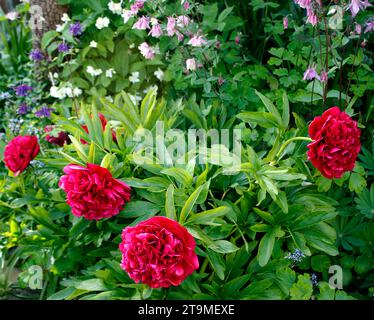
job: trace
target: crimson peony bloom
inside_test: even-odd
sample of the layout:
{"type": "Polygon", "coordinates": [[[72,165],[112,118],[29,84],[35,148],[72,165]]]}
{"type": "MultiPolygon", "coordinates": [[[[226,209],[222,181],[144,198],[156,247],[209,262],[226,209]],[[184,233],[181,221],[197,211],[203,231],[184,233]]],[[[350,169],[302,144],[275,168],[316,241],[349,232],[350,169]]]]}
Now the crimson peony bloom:
{"type": "MultiPolygon", "coordinates": [[[[60,132],[59,132],[57,136],[55,136],[48,134],[46,137],[46,141],[52,144],[62,147],[69,139],[69,137],[67,133],[62,131],[60,132]]],[[[52,132],[55,128],[55,126],[46,126],[44,130],[46,134],[47,133],[52,132]]]]}
{"type": "MultiPolygon", "coordinates": [[[[104,131],[106,126],[108,122],[108,121],[103,114],[99,113],[99,117],[102,125],[102,130],[104,131]]],[[[117,140],[115,132],[112,129],[112,135],[113,141],[115,141],[116,143],[117,140]]],[[[82,127],[88,134],[89,132],[88,127],[86,125],[82,125],[82,127]]],[[[88,144],[85,140],[81,139],[81,143],[84,144],[88,144]]]]}
{"type": "Polygon", "coordinates": [[[82,216],[89,220],[97,220],[111,217],[118,214],[124,207],[126,203],[130,201],[130,187],[123,182],[113,178],[111,173],[106,169],[94,164],[87,164],[87,167],[72,164],[63,168],[66,175],[62,176],[59,182],[59,186],[67,193],[67,203],[71,206],[73,215],[80,217],[82,216]]]}
{"type": "Polygon", "coordinates": [[[339,107],[334,107],[324,112],[321,116],[314,119],[309,128],[309,135],[314,141],[308,145],[308,158],[317,169],[321,172],[323,176],[329,179],[336,178],[341,178],[345,172],[353,170],[356,160],[361,148],[360,139],[361,133],[357,126],[357,122],[351,119],[344,111],[340,111],[339,107]]]}
{"type": "Polygon", "coordinates": [[[35,136],[18,136],[9,142],[4,151],[4,161],[6,166],[17,176],[26,170],[32,160],[39,154],[40,148],[37,137],[35,136]]]}
{"type": "Polygon", "coordinates": [[[171,286],[178,286],[190,275],[199,268],[199,264],[195,249],[196,244],[194,239],[185,228],[177,222],[164,217],[154,217],[150,219],[142,222],[135,226],[124,229],[122,235],[122,242],[119,247],[122,253],[122,261],[121,266],[137,284],[141,282],[148,285],[152,288],[167,288],[171,286]]]}

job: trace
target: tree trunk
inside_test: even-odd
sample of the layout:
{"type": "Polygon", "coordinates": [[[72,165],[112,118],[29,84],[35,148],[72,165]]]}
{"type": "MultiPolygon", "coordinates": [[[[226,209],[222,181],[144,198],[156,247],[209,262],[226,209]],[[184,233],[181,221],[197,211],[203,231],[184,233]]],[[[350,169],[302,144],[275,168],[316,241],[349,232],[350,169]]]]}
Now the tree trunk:
{"type": "Polygon", "coordinates": [[[62,6],[57,4],[57,0],[30,0],[31,16],[33,23],[33,44],[34,48],[40,48],[41,41],[44,34],[49,31],[56,29],[56,25],[61,23],[61,18],[64,13],[67,13],[68,9],[66,6],[62,6]]]}
{"type": "Polygon", "coordinates": [[[0,0],[0,6],[2,10],[6,13],[10,12],[20,1],[18,0],[0,0]]]}

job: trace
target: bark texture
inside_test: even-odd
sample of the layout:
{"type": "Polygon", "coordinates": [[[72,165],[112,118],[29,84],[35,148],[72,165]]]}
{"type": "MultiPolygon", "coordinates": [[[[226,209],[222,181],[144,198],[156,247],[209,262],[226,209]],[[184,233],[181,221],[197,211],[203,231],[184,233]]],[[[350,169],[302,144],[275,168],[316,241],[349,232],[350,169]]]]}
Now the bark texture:
{"type": "Polygon", "coordinates": [[[63,14],[68,12],[68,8],[65,6],[58,5],[57,0],[30,0],[31,12],[31,19],[34,19],[33,38],[33,44],[34,48],[40,48],[41,39],[45,33],[51,30],[55,30],[57,24],[61,24],[61,18],[63,14]],[[40,8],[33,9],[32,6],[37,6],[40,8]],[[42,14],[40,18],[40,13],[42,14]]]}

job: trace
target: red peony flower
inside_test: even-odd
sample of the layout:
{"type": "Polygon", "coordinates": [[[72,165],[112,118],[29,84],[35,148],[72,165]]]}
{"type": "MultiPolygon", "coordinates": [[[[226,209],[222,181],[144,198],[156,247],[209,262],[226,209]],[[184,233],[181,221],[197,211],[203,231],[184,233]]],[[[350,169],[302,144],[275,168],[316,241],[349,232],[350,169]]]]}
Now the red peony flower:
{"type": "Polygon", "coordinates": [[[167,288],[171,286],[178,286],[190,275],[199,268],[199,264],[197,256],[194,250],[196,245],[194,239],[185,228],[175,221],[169,219],[164,217],[155,217],[140,223],[134,227],[128,227],[122,231],[122,242],[119,247],[122,253],[122,267],[136,283],[141,282],[148,285],[152,288],[167,288]]]}
{"type": "MultiPolygon", "coordinates": [[[[99,117],[102,125],[102,130],[105,131],[105,128],[108,122],[108,121],[103,114],[99,113],[99,117]]],[[[113,129],[112,131],[112,135],[113,141],[117,142],[116,134],[113,129]]],[[[82,125],[82,128],[87,132],[85,133],[89,133],[88,127],[86,125],[82,125]]],[[[85,140],[81,139],[81,143],[84,144],[88,144],[85,140]]]]}
{"type": "Polygon", "coordinates": [[[18,136],[9,142],[9,144],[5,147],[4,156],[4,161],[6,166],[17,176],[25,170],[29,165],[32,160],[39,154],[40,148],[37,137],[35,136],[18,136]]]}
{"type": "Polygon", "coordinates": [[[308,145],[308,158],[317,169],[321,172],[323,176],[329,179],[336,178],[341,178],[345,172],[353,170],[356,160],[361,148],[360,139],[361,133],[357,126],[357,122],[351,119],[344,111],[340,111],[339,107],[334,107],[324,112],[321,116],[314,119],[309,128],[309,135],[314,141],[308,145]]]}
{"type": "Polygon", "coordinates": [[[62,176],[59,182],[59,186],[67,193],[67,203],[71,206],[73,214],[79,217],[83,217],[89,220],[97,220],[111,217],[118,214],[124,207],[126,203],[130,201],[130,187],[123,182],[113,178],[111,173],[106,169],[97,165],[87,163],[87,167],[72,164],[65,167],[63,172],[67,175],[62,176]]]}
{"type": "MultiPolygon", "coordinates": [[[[57,136],[55,136],[48,134],[46,137],[46,141],[52,144],[62,147],[69,139],[69,137],[67,133],[62,131],[60,131],[57,136]]],[[[49,133],[53,131],[55,128],[55,126],[46,126],[44,130],[46,132],[44,133],[49,133]]]]}

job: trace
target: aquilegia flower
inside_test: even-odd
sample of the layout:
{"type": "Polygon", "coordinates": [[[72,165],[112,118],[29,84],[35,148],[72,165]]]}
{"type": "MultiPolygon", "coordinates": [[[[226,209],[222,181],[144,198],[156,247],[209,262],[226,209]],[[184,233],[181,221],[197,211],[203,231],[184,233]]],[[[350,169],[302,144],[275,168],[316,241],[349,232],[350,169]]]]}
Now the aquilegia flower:
{"type": "Polygon", "coordinates": [[[283,24],[284,30],[288,29],[289,25],[289,22],[288,17],[284,17],[283,20],[283,24]]]}
{"type": "Polygon", "coordinates": [[[360,138],[361,132],[358,128],[357,122],[351,119],[344,111],[340,111],[339,107],[332,107],[320,116],[315,118],[309,127],[309,135],[314,141],[308,145],[308,157],[311,162],[321,173],[325,177],[329,179],[336,178],[341,178],[345,172],[353,170],[356,160],[361,148],[360,138]]]}
{"type": "Polygon", "coordinates": [[[144,17],[139,18],[139,20],[134,24],[132,28],[134,29],[143,30],[149,29],[150,27],[149,22],[150,24],[150,19],[148,17],[142,16],[144,17]]]}
{"type": "Polygon", "coordinates": [[[69,33],[74,36],[76,37],[82,34],[83,33],[82,26],[80,22],[76,22],[76,23],[70,25],[69,28],[69,33]]]}
{"type": "Polygon", "coordinates": [[[167,33],[169,36],[173,36],[176,32],[176,28],[175,30],[176,24],[176,19],[172,17],[168,17],[167,20],[168,18],[167,26],[166,31],[167,29],[167,33]]]}
{"type": "Polygon", "coordinates": [[[372,20],[367,21],[365,25],[365,29],[364,33],[366,33],[374,31],[374,19],[370,19],[372,20]]]}
{"type": "Polygon", "coordinates": [[[354,17],[358,14],[359,11],[364,10],[371,5],[368,0],[351,0],[349,5],[348,8],[351,12],[353,18],[354,17]]]}
{"type": "Polygon", "coordinates": [[[193,58],[191,58],[186,60],[186,69],[190,71],[195,71],[197,67],[197,64],[195,59],[193,58]]]}
{"type": "Polygon", "coordinates": [[[4,151],[4,161],[9,170],[13,172],[16,177],[25,170],[29,165],[32,160],[39,154],[40,148],[37,137],[35,136],[18,136],[9,142],[4,151]]]}
{"type": "Polygon", "coordinates": [[[122,231],[122,242],[119,247],[122,253],[122,259],[121,266],[137,284],[140,282],[148,285],[152,288],[167,288],[171,286],[178,286],[199,267],[199,262],[195,250],[196,244],[194,239],[190,233],[182,226],[177,222],[164,217],[154,217],[140,223],[134,227],[128,227],[122,231]]]}
{"type": "Polygon", "coordinates": [[[120,180],[114,179],[109,170],[94,164],[87,164],[87,167],[72,164],[63,168],[66,175],[62,176],[59,182],[59,186],[67,193],[67,203],[71,206],[73,215],[91,220],[97,220],[111,217],[117,215],[124,207],[126,203],[130,201],[130,187],[120,180]]]}
{"type": "Polygon", "coordinates": [[[110,20],[106,17],[99,17],[96,22],[95,27],[96,25],[96,28],[100,30],[109,26],[110,22],[110,20]]]}
{"type": "Polygon", "coordinates": [[[22,85],[16,86],[14,89],[16,93],[16,95],[20,97],[24,97],[27,96],[28,93],[34,89],[30,86],[23,84],[22,85]]]}
{"type": "Polygon", "coordinates": [[[154,49],[145,42],[143,42],[138,48],[143,56],[146,58],[144,59],[152,60],[154,58],[155,54],[155,53],[154,49]]]}
{"type": "Polygon", "coordinates": [[[46,126],[44,130],[46,134],[47,133],[50,133],[46,135],[46,141],[52,144],[62,147],[69,139],[69,137],[67,133],[63,131],[55,132],[56,131],[56,127],[51,125],[50,126],[46,126]]]}
{"type": "Polygon", "coordinates": [[[188,44],[194,47],[201,47],[203,45],[207,44],[206,40],[203,39],[202,36],[198,35],[193,36],[189,41],[188,44]]]}
{"type": "Polygon", "coordinates": [[[161,28],[161,25],[159,24],[157,19],[153,18],[151,20],[152,27],[150,32],[149,33],[152,37],[159,38],[161,35],[162,37],[163,32],[161,28]]]}
{"type": "Polygon", "coordinates": [[[40,49],[35,49],[30,52],[30,59],[31,59],[36,62],[39,62],[43,60],[44,59],[44,55],[40,49]]]}
{"type": "Polygon", "coordinates": [[[304,73],[303,80],[311,80],[316,79],[321,80],[321,79],[314,67],[311,66],[310,65],[304,73]]]}

